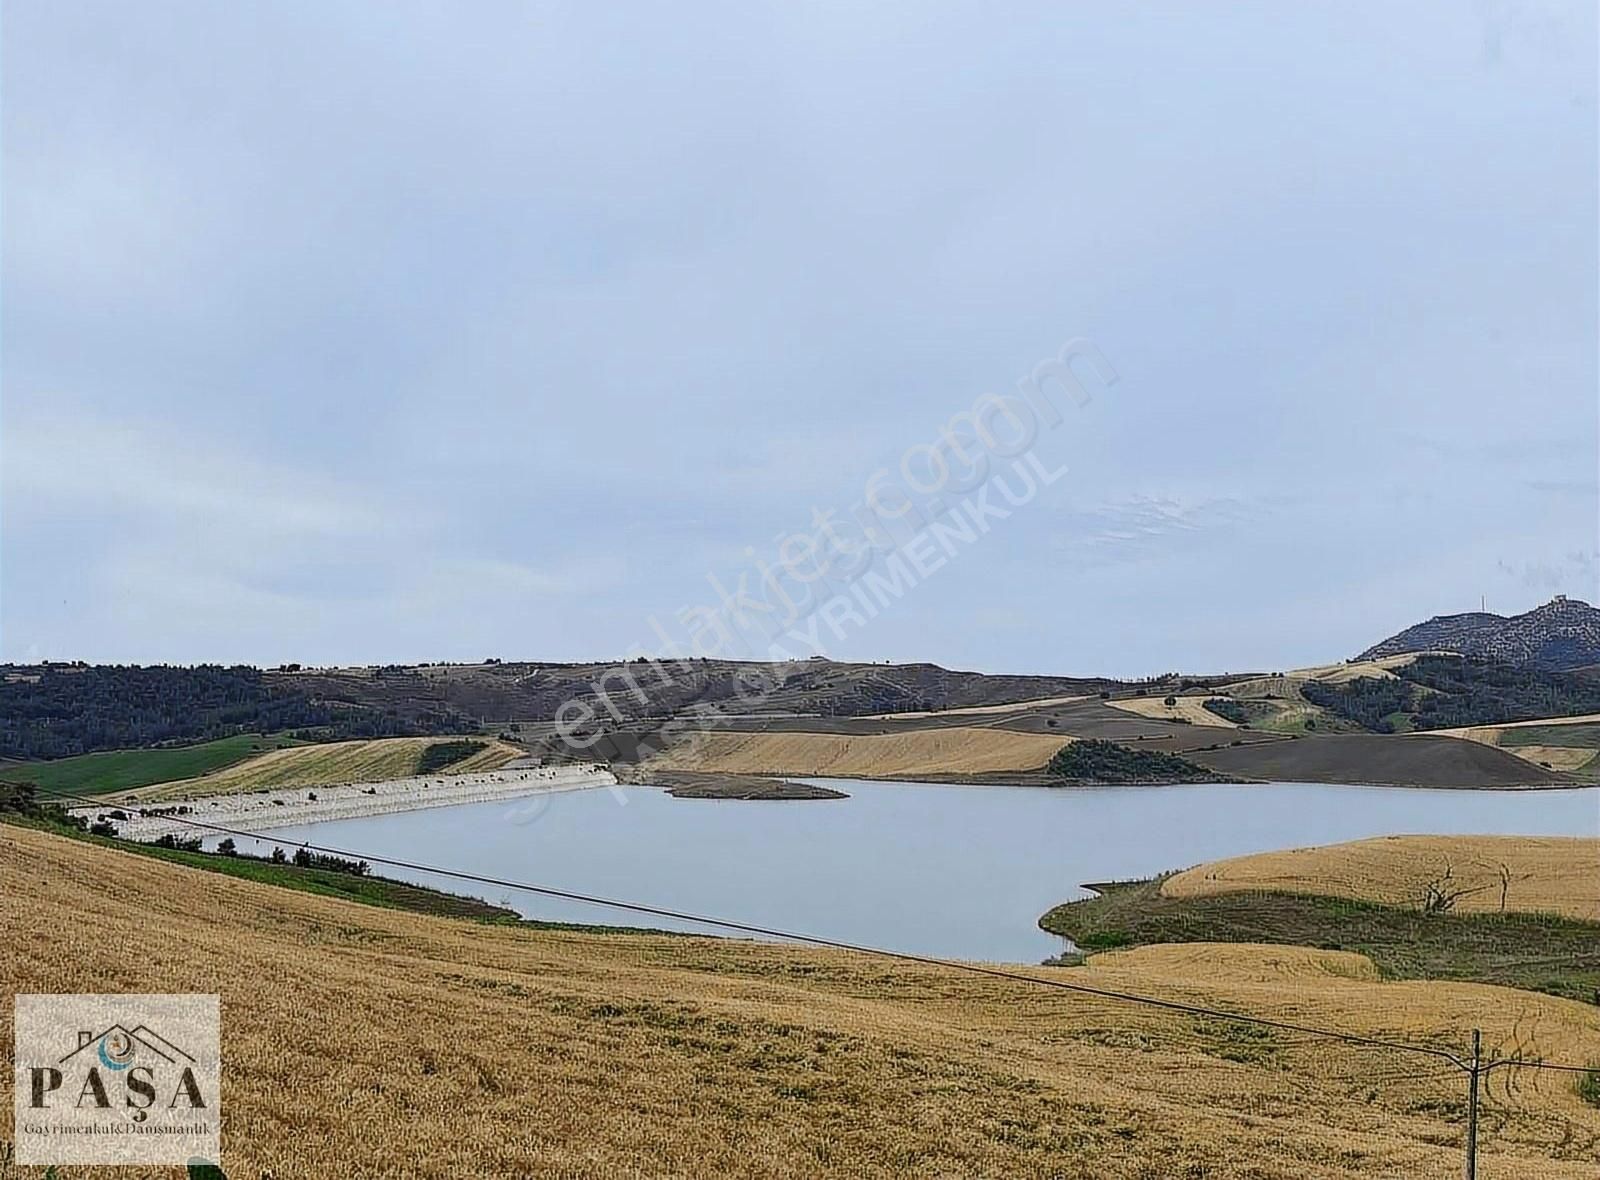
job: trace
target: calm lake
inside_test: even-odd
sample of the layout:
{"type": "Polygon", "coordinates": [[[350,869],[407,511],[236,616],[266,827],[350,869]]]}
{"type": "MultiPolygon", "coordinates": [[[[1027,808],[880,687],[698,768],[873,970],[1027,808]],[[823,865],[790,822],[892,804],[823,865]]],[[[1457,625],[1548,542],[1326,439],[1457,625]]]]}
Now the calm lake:
{"type": "MultiPolygon", "coordinates": [[[[812,780],[850,793],[846,800],[787,802],[678,800],[655,788],[589,789],[513,801],[465,805],[282,829],[239,844],[249,853],[302,841],[853,942],[948,957],[1032,963],[1061,950],[1061,941],[1039,930],[1035,921],[1051,905],[1084,895],[1080,883],[1142,877],[1220,857],[1389,833],[1600,835],[1600,789],[1545,791],[1456,791],[1294,784],[1056,789],[812,780]]],[[[379,872],[506,904],[531,918],[687,929],[695,926],[380,866],[379,872]]]]}

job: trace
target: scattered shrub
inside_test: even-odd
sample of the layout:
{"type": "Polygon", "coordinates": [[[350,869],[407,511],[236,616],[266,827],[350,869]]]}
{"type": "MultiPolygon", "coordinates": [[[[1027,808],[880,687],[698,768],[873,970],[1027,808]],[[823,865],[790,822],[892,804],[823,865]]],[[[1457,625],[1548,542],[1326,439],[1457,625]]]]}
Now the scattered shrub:
{"type": "Polygon", "coordinates": [[[1205,768],[1177,755],[1151,750],[1137,750],[1101,739],[1080,739],[1064,747],[1053,756],[1046,768],[1049,774],[1072,781],[1099,783],[1203,782],[1216,780],[1216,776],[1205,768]]]}
{"type": "Polygon", "coordinates": [[[315,853],[304,847],[296,850],[293,859],[294,864],[300,867],[327,870],[363,876],[370,872],[370,863],[363,861],[355,861],[332,855],[315,853]]]}
{"type": "Polygon", "coordinates": [[[421,775],[435,773],[466,759],[486,748],[486,742],[471,740],[451,740],[432,743],[420,755],[415,773],[421,775]]]}
{"type": "Polygon", "coordinates": [[[1236,724],[1245,724],[1248,720],[1248,714],[1245,708],[1237,701],[1227,698],[1213,698],[1203,701],[1203,708],[1217,716],[1236,724]]]}
{"type": "Polygon", "coordinates": [[[201,851],[202,841],[201,837],[182,837],[167,833],[153,842],[156,847],[195,852],[201,851]]]}
{"type": "Polygon", "coordinates": [[[1579,1075],[1575,1087],[1580,1098],[1585,1102],[1593,1106],[1600,1107],[1600,1066],[1579,1075]]]}

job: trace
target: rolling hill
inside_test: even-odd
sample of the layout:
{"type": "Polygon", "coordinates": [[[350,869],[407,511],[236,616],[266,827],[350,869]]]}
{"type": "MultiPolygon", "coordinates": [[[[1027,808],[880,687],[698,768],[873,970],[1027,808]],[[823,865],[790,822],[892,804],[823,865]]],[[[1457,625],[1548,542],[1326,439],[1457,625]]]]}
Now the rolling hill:
{"type": "Polygon", "coordinates": [[[1522,614],[1508,617],[1482,611],[1437,617],[1408,628],[1366,650],[1356,659],[1367,660],[1418,652],[1451,652],[1471,657],[1561,670],[1600,665],[1600,609],[1567,596],[1558,596],[1550,602],[1522,614]]]}
{"type": "Polygon", "coordinates": [[[263,790],[381,781],[431,773],[451,775],[498,769],[522,756],[522,750],[500,741],[455,741],[427,738],[393,738],[301,745],[270,750],[200,777],[157,782],[117,797],[131,801],[154,802],[177,798],[195,798],[263,790]],[[430,751],[443,751],[442,758],[429,759],[430,751]]]}
{"type": "MultiPolygon", "coordinates": [[[[730,939],[566,933],[432,917],[293,892],[9,826],[0,827],[0,940],[29,952],[0,958],[0,985],[8,991],[220,992],[228,1057],[222,1100],[231,1127],[222,1162],[230,1176],[468,1175],[817,1177],[990,1176],[1116,1180],[1214,1176],[1277,1180],[1348,1180],[1376,1176],[1447,1180],[1460,1175],[1462,1076],[1403,1056],[960,972],[950,967],[730,939]],[[140,921],[127,921],[129,893],[141,899],[140,921]]],[[[1497,1052],[1600,1059],[1600,1019],[1591,1005],[1510,988],[1458,982],[1384,981],[1362,955],[1305,947],[1191,944],[1098,954],[1068,977],[1100,988],[1229,1007],[1376,1036],[1463,1042],[1473,1026],[1497,1052]]],[[[1589,1180],[1600,1117],[1564,1076],[1531,1074],[1489,1092],[1482,1173],[1542,1180],[1589,1180]]]]}
{"type": "Polygon", "coordinates": [[[194,745],[107,751],[47,761],[0,765],[0,779],[31,783],[45,793],[101,794],[129,790],[149,785],[207,775],[272,751],[300,744],[282,735],[245,734],[194,745]]]}
{"type": "Polygon", "coordinates": [[[648,719],[710,709],[736,714],[842,716],[987,706],[1046,698],[1077,697],[1119,686],[1109,679],[995,674],[950,670],[931,664],[863,664],[814,659],[781,664],[695,659],[683,661],[562,664],[531,662],[304,669],[293,665],[270,671],[247,667],[128,667],[73,664],[0,665],[0,759],[55,759],[98,751],[196,743],[251,733],[287,732],[314,741],[463,734],[530,726],[530,737],[549,731],[559,708],[575,701],[601,718],[648,719]]]}
{"type": "Polygon", "coordinates": [[[1592,922],[1600,921],[1600,839],[1512,836],[1411,836],[1380,837],[1340,844],[1255,854],[1200,865],[1164,879],[1159,892],[1168,897],[1208,896],[1220,893],[1272,890],[1343,897],[1395,905],[1421,906],[1431,884],[1455,896],[1450,908],[1455,912],[1555,913],[1592,922]]]}
{"type": "Polygon", "coordinates": [[[1189,756],[1220,774],[1260,780],[1467,788],[1507,788],[1538,785],[1582,785],[1583,780],[1558,770],[1541,767],[1491,746],[1449,736],[1351,734],[1310,735],[1281,741],[1197,751],[1189,756]]]}

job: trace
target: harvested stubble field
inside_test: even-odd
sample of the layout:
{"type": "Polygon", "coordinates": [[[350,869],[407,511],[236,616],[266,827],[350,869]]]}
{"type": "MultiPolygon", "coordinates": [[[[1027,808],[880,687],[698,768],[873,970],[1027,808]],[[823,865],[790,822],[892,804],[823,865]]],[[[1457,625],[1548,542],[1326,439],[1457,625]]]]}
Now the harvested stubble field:
{"type": "Polygon", "coordinates": [[[1164,696],[1124,698],[1107,702],[1111,707],[1147,718],[1221,728],[1237,728],[1237,723],[1226,719],[1206,709],[1203,704],[1209,697],[1186,696],[1174,697],[1174,705],[1166,705],[1164,696]]]}
{"type": "Polygon", "coordinates": [[[693,770],[734,774],[880,778],[1038,770],[1070,739],[1064,735],[1017,732],[989,727],[949,727],[919,729],[880,735],[792,732],[743,733],[716,731],[697,734],[669,748],[649,765],[661,770],[693,770]]]}
{"type": "Polygon", "coordinates": [[[1399,655],[1297,669],[1286,673],[1286,678],[1305,680],[1316,680],[1334,684],[1346,683],[1363,677],[1380,679],[1396,677],[1394,669],[1411,665],[1424,653],[1405,653],[1399,655]]]}
{"type": "MultiPolygon", "coordinates": [[[[423,753],[431,746],[460,739],[422,738],[392,738],[304,745],[275,750],[203,777],[153,784],[117,797],[135,803],[240,793],[264,789],[382,781],[414,776],[423,753]]],[[[445,775],[498,769],[524,754],[521,750],[502,741],[483,739],[483,749],[437,772],[445,775]]]]}
{"type": "Polygon", "coordinates": [[[1160,887],[1164,896],[1178,898],[1267,890],[1347,898],[1421,908],[1431,885],[1457,896],[1450,908],[1458,912],[1498,912],[1549,913],[1600,922],[1600,839],[1557,837],[1479,836],[1418,836],[1382,837],[1338,844],[1257,854],[1203,864],[1167,878],[1160,887]]]}
{"type": "MultiPolygon", "coordinates": [[[[231,1177],[463,1176],[1066,1177],[1082,1180],[1413,1178],[1451,1180],[1459,1175],[1464,1082],[1433,1059],[1373,1051],[925,966],[830,952],[709,939],[540,932],[395,913],[218,877],[45,834],[0,827],[0,941],[22,951],[0,959],[7,991],[218,991],[223,997],[225,1167],[231,1177]]],[[[1357,956],[1279,948],[1182,946],[1100,956],[1067,978],[1389,1036],[1441,1035],[1458,1046],[1474,1024],[1500,1049],[1600,1058],[1600,1013],[1582,1004],[1475,984],[1374,984],[1357,956]]],[[[1480,1175],[1486,1180],[1593,1180],[1600,1117],[1561,1075],[1526,1074],[1488,1087],[1480,1175]]],[[[0,1005],[0,1042],[9,1045],[11,1009],[0,1005]]]]}

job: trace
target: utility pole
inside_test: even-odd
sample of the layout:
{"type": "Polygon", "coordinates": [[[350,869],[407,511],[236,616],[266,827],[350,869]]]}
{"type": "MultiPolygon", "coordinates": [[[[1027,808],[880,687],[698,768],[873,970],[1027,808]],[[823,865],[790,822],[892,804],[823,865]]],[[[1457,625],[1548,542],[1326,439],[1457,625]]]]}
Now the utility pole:
{"type": "Polygon", "coordinates": [[[1481,1031],[1475,1028],[1472,1035],[1472,1053],[1469,1080],[1469,1096],[1465,1174],[1466,1180],[1477,1180],[1477,1133],[1480,1077],[1481,1073],[1481,1031]]]}

